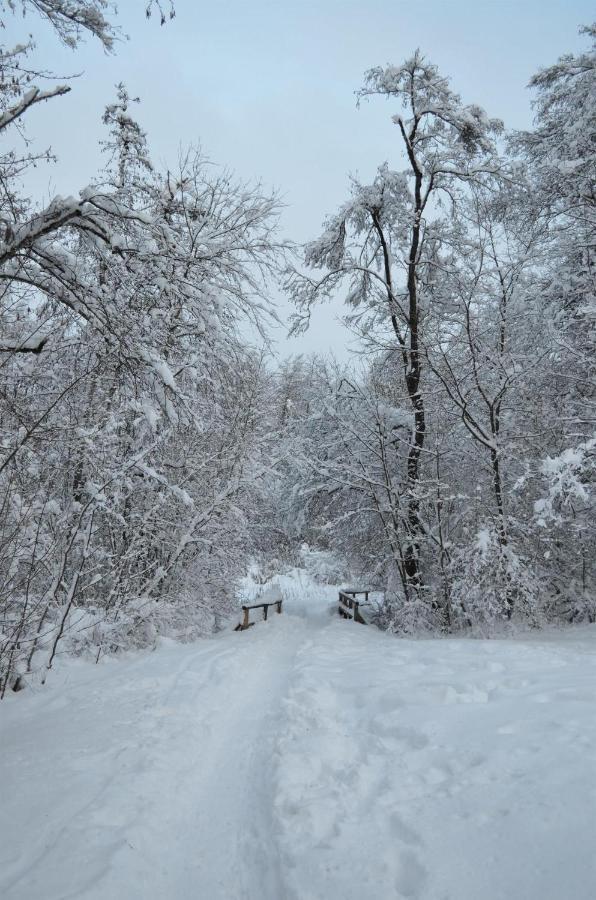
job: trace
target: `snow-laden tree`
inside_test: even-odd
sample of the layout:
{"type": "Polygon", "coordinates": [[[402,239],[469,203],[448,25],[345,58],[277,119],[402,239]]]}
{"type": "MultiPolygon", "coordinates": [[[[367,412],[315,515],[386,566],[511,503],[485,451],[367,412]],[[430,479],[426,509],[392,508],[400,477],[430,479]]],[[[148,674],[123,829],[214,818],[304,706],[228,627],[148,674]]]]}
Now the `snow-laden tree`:
{"type": "MultiPolygon", "coordinates": [[[[278,201],[256,185],[241,184],[229,173],[211,168],[196,150],[182,154],[177,171],[155,171],[144,134],[132,115],[132,100],[121,85],[115,102],[106,109],[105,171],[76,198],[56,198],[44,209],[18,197],[16,155],[5,158],[3,207],[6,226],[0,253],[3,340],[0,375],[2,452],[0,458],[0,487],[4,511],[0,537],[0,575],[3,589],[0,616],[0,690],[22,683],[25,672],[51,665],[66,636],[70,647],[92,645],[95,653],[151,640],[157,629],[183,635],[213,628],[233,596],[233,581],[244,565],[252,543],[247,513],[260,482],[274,464],[256,413],[263,367],[240,334],[240,322],[262,337],[269,312],[265,282],[276,269],[279,246],[273,236],[278,201]]],[[[16,127],[14,116],[4,128],[16,127]]]]}
{"type": "MultiPolygon", "coordinates": [[[[542,318],[533,293],[533,284],[544,256],[545,225],[542,219],[528,222],[523,211],[531,195],[518,172],[519,184],[506,183],[499,191],[474,188],[468,198],[459,205],[452,219],[452,226],[437,257],[436,272],[428,288],[442,316],[433,318],[425,340],[425,360],[442,388],[442,402],[451,407],[473,445],[477,485],[487,499],[480,531],[491,534],[490,546],[502,550],[502,562],[485,567],[486,589],[500,599],[501,615],[510,618],[515,612],[519,569],[516,548],[525,535],[527,520],[520,523],[511,489],[524,470],[526,435],[530,426],[536,371],[544,364],[545,348],[539,341],[542,318]]],[[[474,534],[469,548],[460,555],[457,581],[465,595],[465,559],[473,560],[476,548],[487,543],[474,534]]],[[[468,583],[484,589],[471,565],[468,583]]]]}
{"type": "Polygon", "coordinates": [[[548,579],[555,589],[555,601],[569,618],[594,617],[596,534],[594,508],[593,440],[596,435],[596,155],[594,140],[596,128],[596,28],[592,25],[581,30],[591,45],[585,52],[564,55],[553,65],[538,72],[530,82],[535,94],[535,129],[513,136],[513,148],[523,154],[529,169],[538,213],[548,230],[545,262],[536,287],[549,329],[543,379],[538,386],[545,416],[549,418],[551,438],[535,456],[537,518],[543,543],[542,564],[548,579]]]}
{"type": "Polygon", "coordinates": [[[493,180],[501,174],[495,139],[502,129],[500,121],[490,120],[478,106],[465,106],[436,68],[418,52],[401,66],[372,69],[367,75],[361,97],[383,96],[395,100],[401,110],[392,117],[399,131],[401,154],[405,157],[406,169],[397,171],[381,165],[371,185],[353,181],[351,198],[327,223],[322,237],[306,246],[305,264],[312,273],[293,272],[288,287],[299,309],[296,328],[306,327],[311,306],[348,284],[346,303],[355,310],[350,319],[370,344],[389,347],[401,362],[401,376],[393,386],[395,405],[410,404],[412,423],[404,475],[405,499],[403,568],[409,593],[415,595],[425,587],[421,545],[426,531],[421,512],[421,474],[427,429],[423,367],[423,344],[427,318],[433,314],[427,285],[432,274],[442,230],[441,204],[454,205],[472,184],[493,180]]]}
{"type": "Polygon", "coordinates": [[[304,498],[303,524],[330,536],[336,548],[359,560],[370,579],[382,572],[388,584],[383,624],[395,629],[493,627],[495,623],[593,617],[594,573],[594,263],[594,52],[565,57],[532,79],[538,93],[535,130],[511,137],[509,156],[501,155],[495,142],[502,128],[474,107],[464,107],[441,76],[417,54],[403,66],[371,70],[362,94],[396,97],[405,109],[395,117],[407,166],[403,172],[382,165],[370,185],[352,181],[351,199],[327,222],[323,235],[305,248],[305,266],[292,272],[288,286],[298,307],[296,328],[306,327],[313,303],[344,291],[350,327],[359,331],[368,362],[362,374],[346,373],[327,386],[325,406],[314,404],[326,430],[306,422],[300,436],[307,468],[295,468],[294,496],[304,498]],[[389,409],[400,416],[399,425],[386,417],[389,409]]]}
{"type": "MultiPolygon", "coordinates": [[[[90,35],[98,39],[107,51],[112,51],[120,33],[112,20],[117,12],[116,5],[110,0],[1,0],[0,5],[0,24],[4,27],[6,15],[20,14],[26,23],[37,16],[50,25],[60,39],[66,46],[74,49],[86,35],[90,35]]],[[[175,8],[173,0],[143,0],[139,0],[139,9],[149,18],[156,12],[162,26],[169,19],[174,18],[175,8]]]]}

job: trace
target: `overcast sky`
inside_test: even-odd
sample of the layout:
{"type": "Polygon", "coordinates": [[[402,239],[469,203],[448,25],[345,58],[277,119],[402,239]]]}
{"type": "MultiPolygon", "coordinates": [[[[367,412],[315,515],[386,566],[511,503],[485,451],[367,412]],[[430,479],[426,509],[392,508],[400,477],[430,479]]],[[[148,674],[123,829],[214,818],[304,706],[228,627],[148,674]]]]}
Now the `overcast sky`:
{"type": "MultiPolygon", "coordinates": [[[[375,65],[399,63],[418,46],[447,76],[466,102],[477,102],[512,129],[531,124],[531,94],[525,87],[535,70],[584,45],[577,26],[593,21],[593,4],[587,0],[323,0],[176,0],[176,18],[165,27],[144,18],[144,0],[120,0],[119,24],[130,39],[119,44],[114,55],[107,55],[91,40],[74,53],[61,47],[50,33],[33,20],[7,20],[6,44],[22,39],[32,25],[44,66],[59,74],[82,73],[70,94],[30,113],[28,133],[58,153],[59,166],[37,170],[35,189],[39,194],[76,193],[98,171],[102,108],[114,99],[114,84],[124,80],[131,95],[141,97],[137,118],[148,133],[153,161],[174,164],[179,146],[199,142],[212,161],[231,167],[244,179],[258,178],[278,190],[287,205],[283,222],[285,233],[300,242],[317,235],[323,218],[347,198],[348,172],[369,180],[381,162],[397,163],[397,134],[390,120],[394,108],[378,99],[357,109],[353,92],[361,85],[364,71],[375,65]]],[[[287,342],[279,333],[279,353],[331,349],[343,357],[350,336],[334,322],[341,306],[319,310],[307,337],[287,342]]]]}

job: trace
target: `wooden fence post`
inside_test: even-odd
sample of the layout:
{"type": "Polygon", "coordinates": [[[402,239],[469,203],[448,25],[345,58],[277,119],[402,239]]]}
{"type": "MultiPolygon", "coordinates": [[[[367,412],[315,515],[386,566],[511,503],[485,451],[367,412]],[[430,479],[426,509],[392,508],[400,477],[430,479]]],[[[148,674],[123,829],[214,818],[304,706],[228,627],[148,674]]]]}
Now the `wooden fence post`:
{"type": "Polygon", "coordinates": [[[245,630],[254,625],[255,623],[249,621],[250,609],[263,609],[263,620],[268,620],[268,610],[270,606],[274,606],[278,614],[281,614],[282,610],[283,597],[282,599],[268,603],[264,603],[249,605],[242,605],[241,608],[243,611],[243,620],[235,627],[235,631],[245,630]]]}
{"type": "Polygon", "coordinates": [[[360,602],[355,598],[359,595],[364,595],[367,603],[370,591],[366,590],[359,591],[355,590],[343,590],[339,592],[339,599],[338,612],[341,617],[345,619],[349,619],[360,624],[367,624],[365,620],[359,612],[360,602]]]}

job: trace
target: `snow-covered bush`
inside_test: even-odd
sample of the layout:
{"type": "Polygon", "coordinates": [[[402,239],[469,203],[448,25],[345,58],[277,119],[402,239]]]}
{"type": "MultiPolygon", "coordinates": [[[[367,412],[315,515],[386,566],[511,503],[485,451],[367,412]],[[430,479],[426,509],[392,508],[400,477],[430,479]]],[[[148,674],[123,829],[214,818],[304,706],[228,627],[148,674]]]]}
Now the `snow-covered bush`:
{"type": "Polygon", "coordinates": [[[536,625],[543,621],[544,612],[539,583],[528,562],[511,543],[503,544],[492,523],[486,523],[476,534],[474,542],[468,546],[460,548],[453,556],[451,567],[452,588],[451,593],[451,615],[456,628],[472,627],[483,633],[490,633],[491,627],[508,622],[527,622],[536,625]]]}

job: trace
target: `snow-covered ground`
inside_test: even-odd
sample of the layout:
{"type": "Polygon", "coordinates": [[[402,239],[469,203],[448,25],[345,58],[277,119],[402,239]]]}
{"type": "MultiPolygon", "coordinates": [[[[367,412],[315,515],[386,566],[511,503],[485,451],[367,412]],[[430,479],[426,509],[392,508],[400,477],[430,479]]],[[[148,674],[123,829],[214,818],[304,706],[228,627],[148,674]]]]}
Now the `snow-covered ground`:
{"type": "Polygon", "coordinates": [[[44,688],[8,698],[1,706],[0,896],[5,900],[365,900],[593,900],[596,893],[596,629],[591,627],[515,640],[399,640],[329,615],[335,589],[282,578],[286,610],[244,633],[228,633],[191,645],[162,644],[156,651],[93,665],[81,662],[64,663],[44,688]]]}

